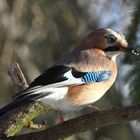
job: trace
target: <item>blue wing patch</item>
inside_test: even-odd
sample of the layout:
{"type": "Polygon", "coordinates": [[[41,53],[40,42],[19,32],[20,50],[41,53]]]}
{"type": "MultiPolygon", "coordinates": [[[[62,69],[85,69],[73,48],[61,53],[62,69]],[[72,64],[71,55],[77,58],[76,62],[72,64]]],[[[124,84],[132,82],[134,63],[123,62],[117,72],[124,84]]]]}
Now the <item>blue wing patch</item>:
{"type": "Polygon", "coordinates": [[[111,71],[99,71],[95,72],[89,72],[82,76],[81,78],[82,82],[88,83],[95,82],[100,82],[105,81],[109,79],[111,75],[111,71]]]}

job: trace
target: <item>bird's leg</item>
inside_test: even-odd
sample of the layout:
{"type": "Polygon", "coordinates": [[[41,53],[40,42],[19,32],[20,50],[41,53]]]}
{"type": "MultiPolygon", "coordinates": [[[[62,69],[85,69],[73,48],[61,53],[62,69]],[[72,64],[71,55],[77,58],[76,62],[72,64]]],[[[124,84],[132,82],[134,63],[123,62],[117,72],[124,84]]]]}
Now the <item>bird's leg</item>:
{"type": "Polygon", "coordinates": [[[99,107],[94,104],[92,104],[88,106],[90,112],[93,113],[91,112],[96,112],[101,110],[99,107]]]}
{"type": "Polygon", "coordinates": [[[58,110],[57,113],[57,120],[58,124],[62,124],[64,121],[63,113],[62,112],[58,110]]]}

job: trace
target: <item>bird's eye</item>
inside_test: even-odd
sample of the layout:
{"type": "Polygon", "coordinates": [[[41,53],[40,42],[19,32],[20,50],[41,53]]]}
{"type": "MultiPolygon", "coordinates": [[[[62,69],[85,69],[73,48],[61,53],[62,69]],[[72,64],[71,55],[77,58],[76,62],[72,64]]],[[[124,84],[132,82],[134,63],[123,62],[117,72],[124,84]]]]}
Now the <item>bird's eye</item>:
{"type": "Polygon", "coordinates": [[[116,42],[117,38],[113,35],[108,35],[110,36],[106,36],[107,42],[109,44],[114,44],[116,42]]]}

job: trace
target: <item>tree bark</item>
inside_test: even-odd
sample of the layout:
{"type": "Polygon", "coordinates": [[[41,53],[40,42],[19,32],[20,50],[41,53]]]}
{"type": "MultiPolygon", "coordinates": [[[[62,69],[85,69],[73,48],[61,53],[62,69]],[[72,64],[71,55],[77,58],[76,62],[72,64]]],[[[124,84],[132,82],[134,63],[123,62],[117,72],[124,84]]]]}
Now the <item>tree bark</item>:
{"type": "Polygon", "coordinates": [[[103,127],[109,125],[120,123],[125,123],[132,120],[136,120],[136,119],[140,118],[140,104],[136,105],[125,107],[112,108],[112,109],[101,111],[90,113],[67,121],[62,124],[57,125],[47,129],[39,132],[33,133],[17,136],[7,138],[6,140],[28,140],[26,139],[33,140],[55,140],[59,138],[63,138],[67,136],[69,136],[78,132],[80,132],[88,130],[94,128],[98,128],[103,127]]]}

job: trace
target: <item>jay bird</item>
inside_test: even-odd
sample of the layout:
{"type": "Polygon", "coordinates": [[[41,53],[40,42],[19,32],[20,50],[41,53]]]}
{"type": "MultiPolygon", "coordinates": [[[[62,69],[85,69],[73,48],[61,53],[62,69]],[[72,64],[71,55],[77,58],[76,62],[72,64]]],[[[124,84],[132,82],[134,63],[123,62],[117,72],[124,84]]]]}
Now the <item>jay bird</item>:
{"type": "Polygon", "coordinates": [[[123,53],[127,53],[137,55],[139,55],[140,53],[132,48],[129,47],[127,42],[123,34],[117,31],[111,29],[104,28],[98,29],[91,33],[83,39],[79,45],[68,54],[56,62],[53,66],[49,68],[45,71],[32,82],[27,89],[22,92],[15,95],[11,103],[1,109],[0,110],[0,116],[11,110],[18,107],[28,103],[34,101],[38,100],[45,104],[49,105],[56,110],[64,113],[74,111],[78,111],[92,104],[101,98],[112,85],[116,79],[117,73],[117,66],[115,60],[117,55],[123,53]]]}

